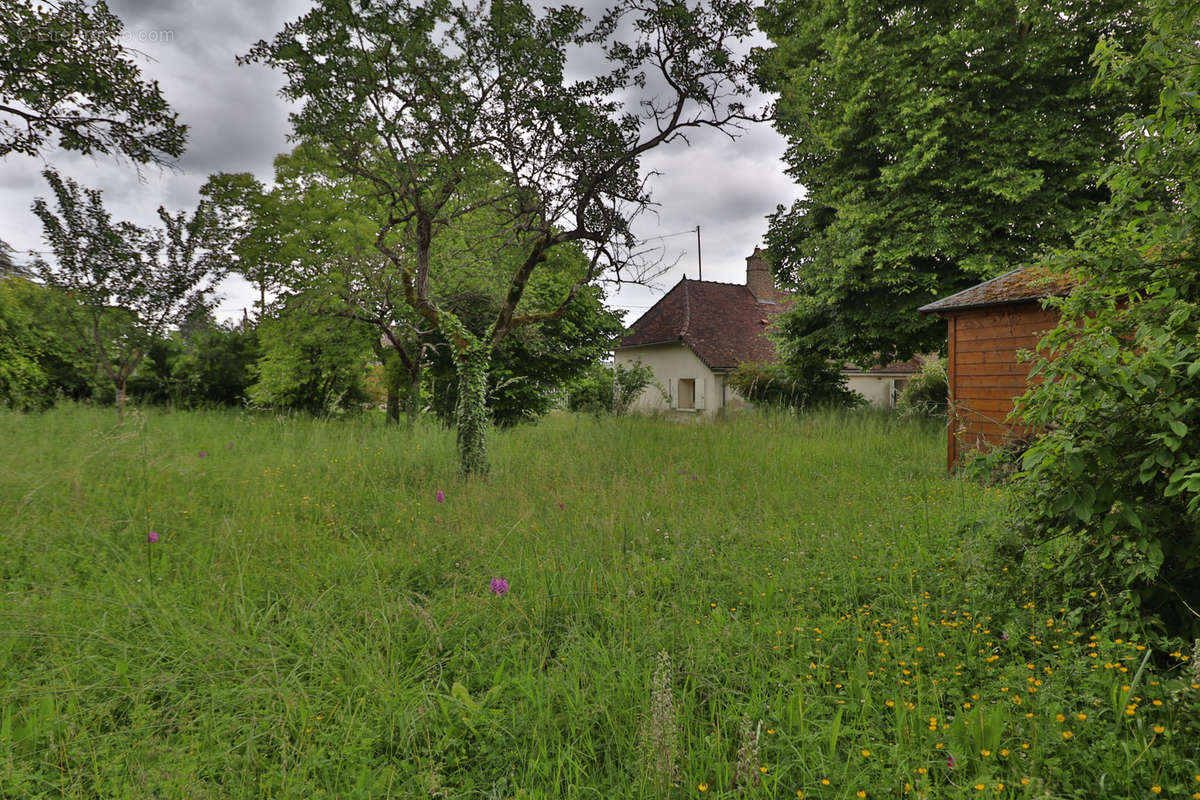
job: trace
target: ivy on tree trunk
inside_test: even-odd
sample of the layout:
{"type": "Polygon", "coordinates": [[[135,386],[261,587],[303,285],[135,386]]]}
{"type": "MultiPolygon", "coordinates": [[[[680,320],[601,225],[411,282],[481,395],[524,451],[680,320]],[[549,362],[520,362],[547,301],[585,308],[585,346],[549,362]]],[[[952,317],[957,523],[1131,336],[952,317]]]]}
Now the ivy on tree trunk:
{"type": "Polygon", "coordinates": [[[476,476],[485,477],[489,470],[487,447],[487,436],[490,420],[486,402],[487,385],[491,353],[490,345],[472,338],[455,351],[455,362],[459,383],[456,413],[457,443],[460,461],[460,473],[465,477],[476,476]]]}
{"type": "Polygon", "coordinates": [[[459,379],[458,432],[462,472],[468,475],[486,472],[486,385],[491,355],[514,329],[562,320],[581,290],[607,274],[620,281],[652,279],[657,266],[630,230],[631,221],[653,205],[641,165],[648,152],[707,129],[734,136],[742,125],[765,117],[746,110],[754,64],[742,44],[752,33],[755,6],[748,0],[702,0],[693,4],[618,0],[593,21],[577,7],[536,8],[522,0],[478,6],[463,0],[429,3],[412,0],[372,0],[371,4],[320,0],[304,16],[288,24],[270,41],[259,41],[239,63],[264,62],[287,75],[283,95],[302,109],[292,117],[295,137],[319,141],[343,175],[368,182],[370,196],[383,204],[374,246],[389,260],[395,293],[418,317],[450,338],[459,379]],[[515,256],[499,280],[489,282],[489,294],[500,302],[486,334],[471,335],[436,295],[465,259],[488,265],[499,247],[515,256]],[[588,264],[564,288],[536,303],[525,299],[530,280],[554,268],[548,254],[560,247],[579,250],[588,264]],[[582,46],[605,56],[592,77],[568,75],[568,56],[582,46]],[[497,223],[480,238],[472,229],[479,214],[497,223]]]}

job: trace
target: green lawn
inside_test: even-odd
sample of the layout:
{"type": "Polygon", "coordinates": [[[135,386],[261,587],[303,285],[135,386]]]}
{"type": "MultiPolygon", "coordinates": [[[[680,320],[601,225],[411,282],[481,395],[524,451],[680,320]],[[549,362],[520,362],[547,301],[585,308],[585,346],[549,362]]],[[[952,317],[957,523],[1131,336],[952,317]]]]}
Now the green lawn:
{"type": "Polygon", "coordinates": [[[387,429],[373,420],[323,422],[224,412],[136,412],[124,428],[113,428],[111,410],[67,407],[41,415],[0,414],[0,572],[5,596],[0,615],[0,797],[156,798],[1149,797],[1200,797],[1200,694],[1187,652],[1145,662],[1145,645],[1095,635],[1058,608],[990,606],[977,531],[1002,513],[1002,493],[945,477],[942,430],[876,414],[744,417],[707,426],[564,415],[493,435],[493,475],[483,483],[457,480],[452,431],[387,429]],[[497,576],[509,582],[506,596],[489,591],[497,576]]]}

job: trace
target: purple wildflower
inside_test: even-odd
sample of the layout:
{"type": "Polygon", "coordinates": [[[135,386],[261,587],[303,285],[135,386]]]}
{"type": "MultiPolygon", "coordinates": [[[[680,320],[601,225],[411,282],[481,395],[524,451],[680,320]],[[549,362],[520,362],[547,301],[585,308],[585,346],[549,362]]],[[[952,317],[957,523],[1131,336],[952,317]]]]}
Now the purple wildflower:
{"type": "Polygon", "coordinates": [[[443,490],[438,490],[436,494],[436,501],[439,503],[445,503],[445,498],[443,490]]]}
{"type": "Polygon", "coordinates": [[[948,754],[947,765],[949,769],[954,769],[956,766],[956,762],[952,754],[948,754]]]}
{"type": "Polygon", "coordinates": [[[205,451],[201,450],[198,454],[199,457],[202,458],[206,457],[207,453],[205,451]]]}
{"type": "Polygon", "coordinates": [[[1002,632],[1000,638],[1003,640],[1007,640],[1008,638],[1007,634],[1002,632]]]}
{"type": "Polygon", "coordinates": [[[226,449],[230,449],[234,446],[235,442],[233,441],[229,441],[226,446],[226,449]]]}
{"type": "Polygon", "coordinates": [[[155,543],[159,541],[159,536],[157,532],[153,530],[150,530],[147,535],[147,543],[155,543]]]}
{"type": "Polygon", "coordinates": [[[493,578],[490,583],[490,589],[492,593],[499,596],[503,596],[507,594],[509,590],[509,585],[506,579],[502,578],[493,578]]]}

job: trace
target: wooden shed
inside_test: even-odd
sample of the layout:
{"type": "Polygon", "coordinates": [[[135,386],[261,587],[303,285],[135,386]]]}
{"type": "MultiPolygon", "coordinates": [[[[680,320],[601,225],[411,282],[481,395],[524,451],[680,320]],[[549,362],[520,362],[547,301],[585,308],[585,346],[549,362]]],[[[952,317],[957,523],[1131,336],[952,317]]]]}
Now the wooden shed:
{"type": "Polygon", "coordinates": [[[1025,435],[1028,430],[1007,421],[1017,399],[1027,390],[1030,363],[1017,360],[1021,350],[1035,350],[1042,334],[1058,325],[1059,315],[1056,310],[1043,308],[1041,300],[1049,296],[1064,295],[1070,291],[1071,283],[1063,277],[1037,268],[1020,268],[919,308],[923,314],[936,313],[948,321],[948,357],[947,368],[950,396],[948,443],[948,468],[953,470],[961,453],[1003,442],[1011,437],[1025,435]]]}

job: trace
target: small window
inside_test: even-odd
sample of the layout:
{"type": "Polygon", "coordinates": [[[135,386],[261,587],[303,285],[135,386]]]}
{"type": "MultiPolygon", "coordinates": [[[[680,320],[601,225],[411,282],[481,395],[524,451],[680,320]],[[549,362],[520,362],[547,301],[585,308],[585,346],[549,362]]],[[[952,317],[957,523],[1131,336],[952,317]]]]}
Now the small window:
{"type": "Polygon", "coordinates": [[[681,410],[695,410],[695,379],[679,379],[678,384],[678,399],[677,408],[681,410]]]}

